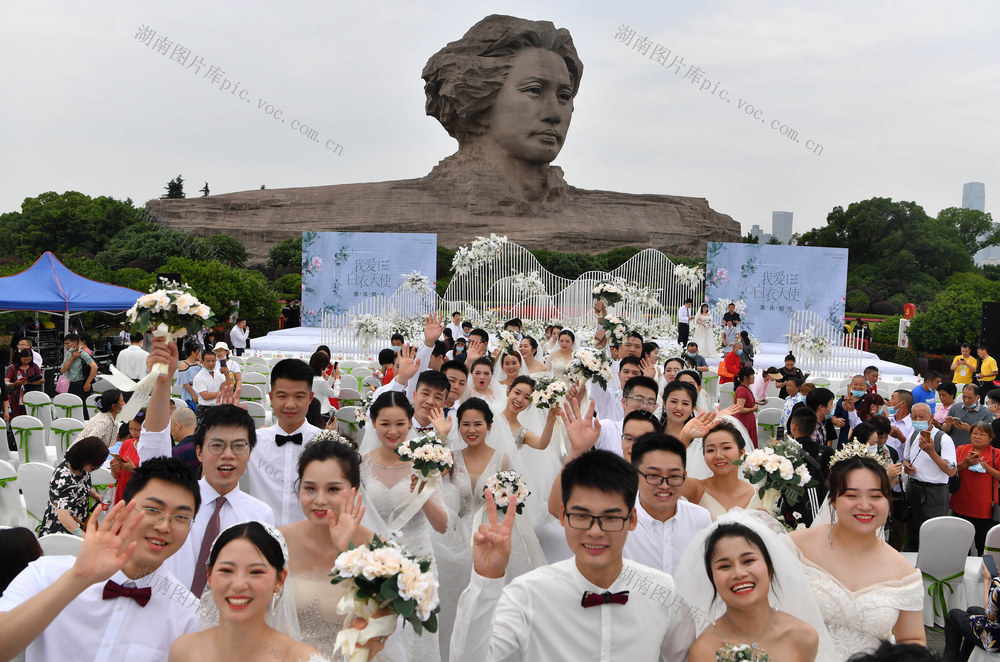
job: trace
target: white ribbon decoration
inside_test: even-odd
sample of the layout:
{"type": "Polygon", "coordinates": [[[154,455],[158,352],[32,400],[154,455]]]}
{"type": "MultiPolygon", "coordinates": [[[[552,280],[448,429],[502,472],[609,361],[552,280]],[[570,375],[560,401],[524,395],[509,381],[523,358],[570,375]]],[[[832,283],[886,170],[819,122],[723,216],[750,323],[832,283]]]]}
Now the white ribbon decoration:
{"type": "Polygon", "coordinates": [[[359,647],[377,637],[387,637],[393,633],[396,627],[398,615],[394,611],[384,616],[372,618],[372,614],[379,608],[378,604],[371,600],[361,600],[357,599],[355,590],[351,590],[344,595],[338,604],[338,612],[346,615],[343,627],[336,637],[335,647],[341,649],[345,657],[351,662],[368,662],[370,650],[359,647]],[[359,630],[350,626],[353,619],[358,617],[366,619],[367,624],[365,628],[359,630]]]}
{"type": "Polygon", "coordinates": [[[434,491],[441,483],[441,473],[435,470],[430,473],[425,480],[423,489],[419,490],[419,483],[408,497],[400,506],[396,513],[386,525],[390,531],[398,531],[418,512],[431,497],[434,491]]]}
{"type": "MultiPolygon", "coordinates": [[[[145,377],[136,384],[132,391],[132,396],[118,415],[116,422],[130,422],[148,404],[154,386],[159,376],[168,374],[168,365],[161,363],[156,363],[145,377]]],[[[178,338],[187,335],[186,329],[180,329],[173,334],[167,325],[161,322],[153,331],[152,335],[157,338],[164,337],[170,344],[178,338]]]]}

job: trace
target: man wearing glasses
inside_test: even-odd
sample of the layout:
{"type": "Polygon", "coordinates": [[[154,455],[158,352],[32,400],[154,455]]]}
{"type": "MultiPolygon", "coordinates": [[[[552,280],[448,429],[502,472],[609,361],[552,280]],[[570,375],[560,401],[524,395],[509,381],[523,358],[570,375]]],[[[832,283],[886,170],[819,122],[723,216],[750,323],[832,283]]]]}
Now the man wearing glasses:
{"type": "MultiPolygon", "coordinates": [[[[636,410],[644,410],[651,413],[657,408],[658,385],[654,379],[642,375],[630,378],[625,384],[621,400],[624,416],[636,410]]],[[[622,444],[623,420],[601,419],[601,437],[597,440],[596,448],[613,452],[623,457],[622,444]]]]}
{"type": "Polygon", "coordinates": [[[624,558],[655,568],[672,575],[681,557],[695,534],[711,524],[711,515],[704,507],[680,500],[682,487],[686,478],[686,449],[677,439],[660,433],[642,435],[632,446],[631,463],[637,469],[639,476],[636,529],[629,534],[623,552],[624,558]]]}
{"type": "MultiPolygon", "coordinates": [[[[271,506],[239,489],[239,481],[245,472],[256,440],[254,420],[243,408],[230,404],[220,404],[207,409],[194,435],[195,452],[202,466],[202,476],[198,482],[203,505],[183,547],[165,562],[164,567],[191,589],[195,595],[200,595],[206,583],[206,563],[211,545],[219,533],[232,525],[247,521],[256,521],[274,525],[275,519],[271,506]]],[[[155,337],[148,362],[169,365],[169,376],[157,380],[147,408],[146,419],[138,442],[138,453],[142,462],[154,457],[171,455],[170,428],[170,385],[178,360],[176,345],[155,337]]]]}

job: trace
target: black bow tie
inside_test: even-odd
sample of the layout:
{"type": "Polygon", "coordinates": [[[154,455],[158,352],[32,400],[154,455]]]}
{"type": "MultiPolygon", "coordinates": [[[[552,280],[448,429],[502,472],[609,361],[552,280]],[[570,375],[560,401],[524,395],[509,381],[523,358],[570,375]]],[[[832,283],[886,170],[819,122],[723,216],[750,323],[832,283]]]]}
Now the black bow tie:
{"type": "Polygon", "coordinates": [[[106,600],[121,597],[128,597],[133,599],[142,607],[146,606],[151,597],[151,587],[140,588],[123,586],[109,579],[103,590],[102,598],[106,600]]]}
{"type": "Polygon", "coordinates": [[[429,431],[434,431],[435,428],[432,426],[421,427],[417,426],[416,430],[418,434],[421,433],[429,431]]]}
{"type": "Polygon", "coordinates": [[[628,590],[616,593],[606,592],[600,593],[585,591],[582,598],[581,605],[585,608],[607,604],[626,604],[628,600],[629,592],[628,590]]]}
{"type": "Polygon", "coordinates": [[[275,439],[276,445],[280,447],[289,442],[299,445],[303,444],[303,437],[301,433],[295,433],[297,434],[287,435],[276,434],[275,439]]]}

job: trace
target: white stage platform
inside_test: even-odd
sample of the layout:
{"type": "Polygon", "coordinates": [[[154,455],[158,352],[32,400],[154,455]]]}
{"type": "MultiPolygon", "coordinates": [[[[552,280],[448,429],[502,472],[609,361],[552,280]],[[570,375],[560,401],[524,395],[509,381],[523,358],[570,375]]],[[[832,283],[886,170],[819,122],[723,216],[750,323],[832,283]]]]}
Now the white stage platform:
{"type": "MultiPolygon", "coordinates": [[[[260,354],[268,357],[280,355],[307,359],[321,343],[321,329],[314,327],[297,327],[272,332],[261,338],[251,338],[251,354],[260,354]]],[[[865,352],[862,366],[874,365],[879,368],[882,378],[891,381],[910,381],[914,376],[913,370],[903,365],[882,361],[873,353],[865,352]]],[[[770,366],[783,367],[788,346],[783,343],[761,343],[761,351],[755,358],[755,367],[762,369],[770,366]]],[[[344,347],[330,346],[335,360],[345,358],[355,358],[367,360],[374,360],[375,356],[348,356],[344,347]]],[[[719,359],[716,359],[709,364],[717,365],[719,359]]]]}

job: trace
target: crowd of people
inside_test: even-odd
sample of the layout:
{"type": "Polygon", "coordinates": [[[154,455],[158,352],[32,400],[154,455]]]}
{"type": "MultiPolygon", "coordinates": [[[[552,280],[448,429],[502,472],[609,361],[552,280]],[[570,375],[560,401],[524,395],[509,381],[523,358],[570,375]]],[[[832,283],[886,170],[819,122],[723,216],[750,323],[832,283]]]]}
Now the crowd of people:
{"type": "Polygon", "coordinates": [[[152,340],[144,365],[167,364],[142,414],[119,430],[116,417],[129,395],[111,389],[56,471],[41,532],[68,532],[84,537],[78,557],[38,557],[30,544],[4,559],[0,620],[0,658],[55,659],[70,642],[85,657],[119,654],[126,659],[250,658],[281,654],[281,659],[342,659],[336,636],[347,625],[337,608],[346,590],[328,579],[338,554],[378,534],[429,560],[440,585],[440,627],[435,633],[402,627],[364,643],[377,660],[616,659],[712,660],[727,645],[745,644],[781,660],[845,660],[854,655],[925,655],[922,577],[896,549],[914,544],[920,521],[950,509],[985,533],[984,497],[997,473],[991,411],[1000,411],[1000,390],[978,405],[979,387],[967,383],[959,404],[954,386],[931,372],[917,389],[879,395],[877,369],[855,377],[845,398],[809,384],[790,356],[783,367],[758,371],[740,359],[732,407],[713,408],[702,383],[709,364],[699,352],[697,320],[685,356],[659,361],[659,346],[633,331],[616,346],[553,324],[543,339],[526,336],[517,318],[505,326],[518,342],[503,343],[455,314],[450,325],[432,314],[420,340],[395,337],[377,360],[383,368],[361,384],[371,405],[355,439],[337,432],[341,369],[324,347],[306,361],[285,358],[269,370],[273,425],[258,429],[240,402],[239,362],[220,341],[209,351],[152,340]],[[757,488],[745,480],[736,461],[760,443],[753,413],[771,382],[786,392],[785,435],[800,443],[814,479],[813,498],[778,510],[809,525],[792,533],[762,507],[757,488]],[[396,448],[425,432],[444,440],[455,456],[452,469],[439,484],[421,484],[396,448]],[[607,347],[614,357],[610,381],[581,383],[569,370],[576,351],[582,346],[607,347]],[[118,484],[112,506],[99,523],[87,507],[96,495],[88,474],[107,460],[111,443],[123,441],[110,463],[118,484]],[[499,516],[488,484],[501,471],[517,471],[531,489],[524,505],[499,516]],[[552,378],[568,384],[566,399],[544,410],[532,404],[536,386],[552,378]],[[953,398],[947,415],[919,390],[953,398]],[[175,407],[169,391],[179,383],[187,407],[175,407]],[[404,509],[424,487],[430,492],[417,508],[404,509]],[[949,494],[947,477],[959,473],[962,486],[949,494]],[[952,440],[956,430],[968,433],[964,444],[952,440]],[[891,632],[896,648],[882,642],[891,632]]]}

